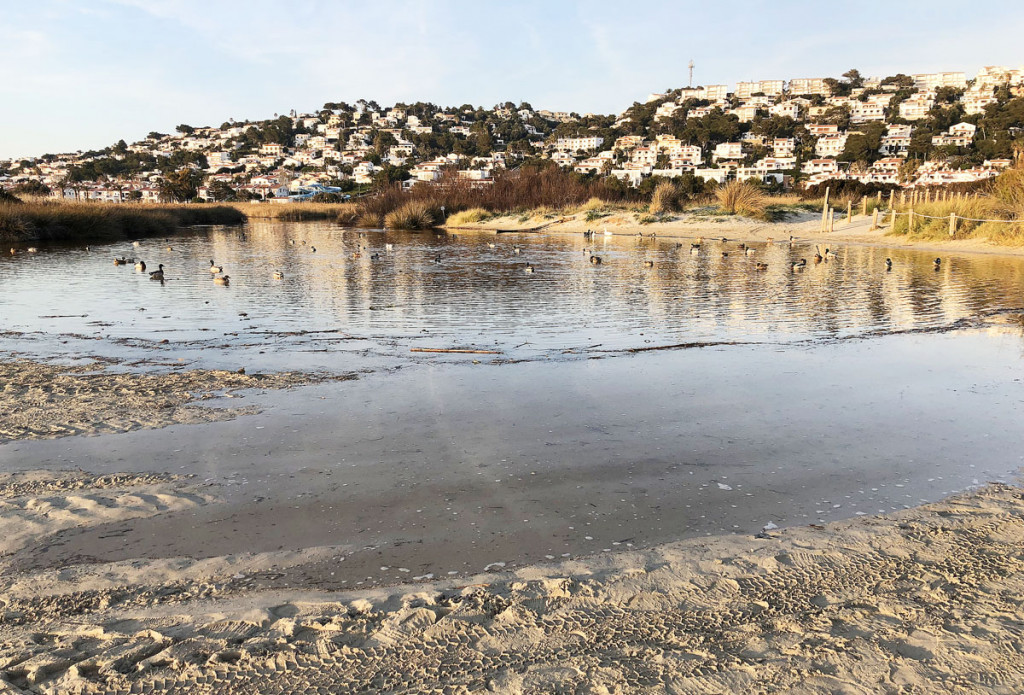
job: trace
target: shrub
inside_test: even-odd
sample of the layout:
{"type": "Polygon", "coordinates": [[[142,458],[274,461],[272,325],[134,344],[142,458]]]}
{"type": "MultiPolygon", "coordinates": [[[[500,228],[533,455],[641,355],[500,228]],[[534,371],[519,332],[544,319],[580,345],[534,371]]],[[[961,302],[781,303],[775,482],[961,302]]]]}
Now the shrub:
{"type": "Polygon", "coordinates": [[[672,212],[678,208],[678,192],[675,185],[668,181],[663,181],[657,185],[653,192],[649,211],[654,214],[672,212]]]}
{"type": "Polygon", "coordinates": [[[481,208],[478,207],[458,212],[449,216],[447,222],[447,226],[456,226],[477,223],[484,221],[490,217],[490,213],[481,208]]]}
{"type": "Polygon", "coordinates": [[[435,215],[428,202],[419,200],[412,200],[387,214],[384,219],[385,227],[396,229],[424,229],[432,227],[435,222],[435,215]]]}
{"type": "Polygon", "coordinates": [[[767,197],[755,187],[745,182],[733,181],[723,185],[716,190],[715,195],[721,209],[730,214],[739,214],[754,217],[762,215],[767,205],[767,197]]]}

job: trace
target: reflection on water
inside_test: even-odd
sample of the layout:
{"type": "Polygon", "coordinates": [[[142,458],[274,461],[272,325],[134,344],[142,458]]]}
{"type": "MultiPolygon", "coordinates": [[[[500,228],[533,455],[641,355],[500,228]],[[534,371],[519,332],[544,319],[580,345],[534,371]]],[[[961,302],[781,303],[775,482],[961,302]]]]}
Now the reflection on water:
{"type": "Polygon", "coordinates": [[[753,255],[745,254],[736,242],[707,241],[692,255],[689,240],[567,236],[364,232],[315,223],[255,222],[244,228],[207,228],[168,240],[145,240],[136,248],[127,243],[92,248],[47,249],[0,260],[0,329],[10,332],[76,335],[118,341],[167,339],[178,346],[257,351],[282,357],[290,353],[347,346],[373,350],[385,345],[404,352],[411,346],[494,348],[519,358],[571,349],[617,349],[687,342],[736,341],[788,342],[942,326],[987,310],[1020,306],[1024,259],[994,256],[949,256],[936,271],[932,253],[851,246],[834,249],[839,257],[815,264],[813,246],[757,243],[753,255]],[[129,266],[113,266],[114,255],[140,256],[153,269],[163,262],[168,280],[161,285],[129,266]],[[211,258],[231,276],[230,287],[214,285],[208,270],[211,258]],[[807,258],[805,270],[791,270],[792,261],[807,258]],[[604,258],[600,266],[588,262],[591,252],[604,258]],[[892,271],[886,272],[885,257],[893,258],[892,271]]]}

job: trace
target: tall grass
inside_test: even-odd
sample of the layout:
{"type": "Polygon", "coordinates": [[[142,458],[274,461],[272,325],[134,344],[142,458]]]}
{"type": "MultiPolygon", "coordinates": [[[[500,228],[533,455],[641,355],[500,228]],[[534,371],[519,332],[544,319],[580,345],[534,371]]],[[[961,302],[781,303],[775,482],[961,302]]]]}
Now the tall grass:
{"type": "Polygon", "coordinates": [[[111,204],[79,202],[48,201],[32,203],[0,203],[0,241],[69,241],[92,242],[166,235],[173,234],[179,227],[203,224],[239,224],[245,222],[245,215],[230,206],[196,205],[111,204]]]}
{"type": "Polygon", "coordinates": [[[721,210],[730,214],[738,214],[753,217],[758,217],[763,215],[768,205],[768,197],[756,187],[748,183],[739,181],[731,181],[719,187],[715,192],[716,199],[721,210]]]}
{"type": "Polygon", "coordinates": [[[672,183],[668,181],[661,181],[655,188],[653,192],[649,209],[649,213],[656,214],[672,212],[679,208],[679,193],[676,186],[672,183]]]}
{"type": "Polygon", "coordinates": [[[410,191],[403,191],[397,185],[386,187],[358,202],[360,223],[378,220],[382,222],[386,215],[411,201],[423,201],[433,210],[439,210],[443,206],[448,214],[476,208],[492,213],[522,213],[544,207],[559,210],[590,204],[591,199],[609,202],[637,200],[640,195],[615,181],[585,177],[555,166],[525,165],[515,170],[497,170],[492,183],[483,184],[462,179],[449,172],[437,183],[416,185],[410,191]]]}
{"type": "Polygon", "coordinates": [[[427,229],[433,226],[436,218],[435,213],[430,204],[423,200],[411,200],[385,215],[384,220],[385,226],[389,228],[413,230],[427,229]]]}
{"type": "Polygon", "coordinates": [[[269,203],[225,203],[240,211],[249,219],[274,219],[288,221],[332,220],[347,215],[351,215],[357,211],[358,207],[355,203],[323,203],[307,202],[280,204],[269,203]]]}
{"type": "MultiPolygon", "coordinates": [[[[909,214],[898,214],[889,234],[906,236],[911,239],[930,240],[949,240],[949,217],[953,212],[958,216],[955,238],[987,237],[996,231],[993,225],[986,225],[986,230],[981,230],[983,224],[972,220],[985,219],[1001,219],[1001,211],[998,202],[988,197],[973,199],[951,200],[917,204],[913,206],[915,217],[911,231],[909,214]]],[[[1000,227],[1012,227],[1016,225],[1001,223],[1000,227]]],[[[1003,229],[1000,235],[1010,230],[1003,229]]]]}
{"type": "Polygon", "coordinates": [[[489,218],[491,214],[482,208],[477,207],[458,212],[449,216],[445,223],[449,226],[457,226],[482,222],[489,218]]]}

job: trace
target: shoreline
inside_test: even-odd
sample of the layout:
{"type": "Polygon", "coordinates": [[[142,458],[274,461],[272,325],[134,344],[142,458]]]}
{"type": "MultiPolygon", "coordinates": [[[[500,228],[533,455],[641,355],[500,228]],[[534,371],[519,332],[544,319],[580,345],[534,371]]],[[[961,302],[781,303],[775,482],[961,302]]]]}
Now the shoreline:
{"type": "MultiPolygon", "coordinates": [[[[417,577],[410,583],[351,592],[257,587],[260,576],[317,559],[325,549],[81,565],[3,575],[0,684],[46,693],[155,692],[196,693],[251,693],[321,687],[339,693],[368,689],[413,693],[436,687],[458,694],[483,689],[500,693],[543,692],[573,686],[592,692],[729,692],[788,689],[808,693],[866,693],[913,688],[915,692],[1018,692],[1024,683],[1017,642],[1024,572],[1018,541],[1024,531],[1024,491],[1018,486],[992,484],[938,502],[889,514],[763,531],[755,536],[719,536],[673,542],[646,549],[584,556],[505,571],[497,564],[478,574],[449,579],[417,577]]],[[[58,474],[35,474],[26,481],[4,480],[1,518],[57,528],[68,520],[38,514],[47,507],[82,508],[79,499],[103,501],[83,523],[161,514],[160,506],[191,508],[212,502],[191,480],[127,476],[61,481],[58,474]]],[[[7,540],[28,542],[38,530],[7,540]]]]}
{"type": "Polygon", "coordinates": [[[793,234],[795,243],[817,243],[824,248],[830,244],[901,248],[948,253],[1024,256],[1024,246],[999,245],[984,239],[966,239],[943,241],[911,239],[903,235],[888,235],[889,227],[883,223],[877,230],[870,230],[872,217],[855,215],[850,224],[837,219],[834,232],[821,232],[819,213],[802,213],[789,220],[778,222],[765,222],[737,215],[721,216],[680,213],[671,221],[639,224],[637,213],[623,212],[590,222],[586,222],[586,213],[559,216],[551,221],[534,215],[521,222],[523,215],[513,214],[491,218],[483,222],[441,227],[449,232],[478,232],[489,233],[508,232],[554,234],[579,234],[593,229],[596,238],[602,237],[607,229],[613,237],[636,236],[683,240],[695,240],[702,237],[711,242],[725,236],[729,241],[764,243],[771,238],[775,244],[786,243],[793,234]]]}

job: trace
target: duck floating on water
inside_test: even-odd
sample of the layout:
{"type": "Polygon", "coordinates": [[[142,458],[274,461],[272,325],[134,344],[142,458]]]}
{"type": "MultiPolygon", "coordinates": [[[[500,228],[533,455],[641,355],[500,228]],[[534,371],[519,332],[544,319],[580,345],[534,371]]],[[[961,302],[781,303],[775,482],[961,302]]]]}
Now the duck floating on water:
{"type": "Polygon", "coordinates": [[[524,272],[530,274],[534,273],[534,267],[530,264],[528,263],[524,269],[524,272]]]}
{"type": "Polygon", "coordinates": [[[763,271],[768,269],[768,264],[763,262],[759,262],[755,263],[755,269],[759,271],[763,271]]]}
{"type": "Polygon", "coordinates": [[[115,257],[113,262],[115,266],[126,265],[131,261],[123,256],[119,258],[115,257]]]}
{"type": "Polygon", "coordinates": [[[163,264],[159,264],[158,270],[149,273],[151,281],[152,280],[164,281],[164,268],[163,264]]]}
{"type": "Polygon", "coordinates": [[[284,275],[283,272],[279,271],[275,271],[273,274],[273,278],[276,280],[280,280],[284,279],[284,275]]]}
{"type": "Polygon", "coordinates": [[[212,259],[210,261],[209,272],[213,274],[223,273],[223,266],[216,265],[212,259]]]}
{"type": "Polygon", "coordinates": [[[654,262],[649,260],[645,261],[644,262],[644,267],[647,268],[653,268],[654,266],[654,262]]]}
{"type": "Polygon", "coordinates": [[[224,275],[219,277],[215,277],[213,280],[215,284],[226,286],[230,284],[230,280],[228,275],[224,275]]]}
{"type": "Polygon", "coordinates": [[[933,260],[933,265],[936,270],[940,269],[941,265],[941,258],[938,257],[933,260]]]}
{"type": "Polygon", "coordinates": [[[798,261],[796,261],[791,264],[791,268],[794,270],[802,270],[807,264],[807,260],[803,258],[798,261]]]}
{"type": "Polygon", "coordinates": [[[135,265],[135,270],[139,272],[144,272],[146,269],[146,265],[144,261],[140,259],[135,265]]]}
{"type": "Polygon", "coordinates": [[[885,259],[886,269],[887,271],[891,271],[892,269],[893,264],[891,258],[887,258],[885,259]]]}
{"type": "Polygon", "coordinates": [[[602,259],[600,256],[592,255],[589,257],[589,261],[591,264],[598,265],[602,263],[602,259]]]}

